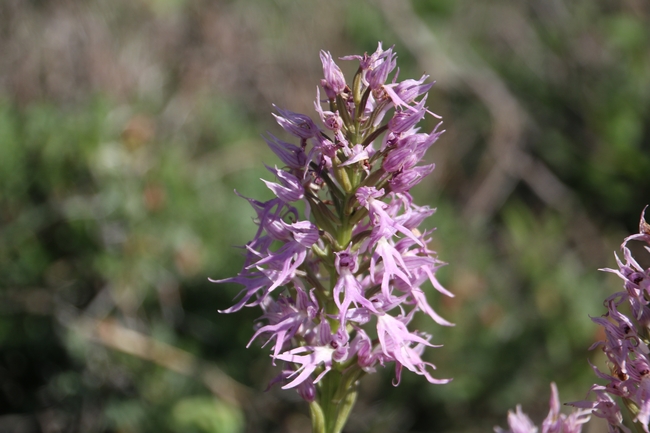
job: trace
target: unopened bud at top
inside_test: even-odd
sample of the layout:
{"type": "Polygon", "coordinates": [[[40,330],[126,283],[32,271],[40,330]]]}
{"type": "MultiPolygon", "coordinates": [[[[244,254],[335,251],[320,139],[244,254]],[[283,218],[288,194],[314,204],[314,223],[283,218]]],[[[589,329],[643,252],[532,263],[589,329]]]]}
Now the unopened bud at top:
{"type": "Polygon", "coordinates": [[[324,79],[320,82],[327,95],[330,100],[334,100],[337,94],[339,94],[343,92],[346,86],[345,78],[341,70],[333,60],[330,52],[320,51],[320,57],[323,67],[324,79]]]}

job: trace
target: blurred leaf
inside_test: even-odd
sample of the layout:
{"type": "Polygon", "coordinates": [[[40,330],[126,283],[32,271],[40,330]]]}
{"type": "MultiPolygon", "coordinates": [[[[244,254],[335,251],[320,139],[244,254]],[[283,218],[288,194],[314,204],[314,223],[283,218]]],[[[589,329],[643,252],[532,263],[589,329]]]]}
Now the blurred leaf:
{"type": "Polygon", "coordinates": [[[220,401],[210,397],[193,397],[183,399],[174,405],[171,415],[177,430],[189,433],[238,433],[243,431],[244,423],[244,418],[242,413],[238,410],[220,401]]]}

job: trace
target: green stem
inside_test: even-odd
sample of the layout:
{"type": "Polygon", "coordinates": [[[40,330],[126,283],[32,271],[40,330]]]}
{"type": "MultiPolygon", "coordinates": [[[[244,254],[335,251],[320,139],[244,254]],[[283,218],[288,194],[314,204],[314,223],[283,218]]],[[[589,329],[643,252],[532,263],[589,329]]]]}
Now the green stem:
{"type": "Polygon", "coordinates": [[[355,385],[354,389],[347,392],[343,400],[339,404],[339,409],[337,415],[336,420],[333,427],[332,433],[340,433],[347,422],[349,416],[356,401],[357,395],[357,386],[355,385]]]}
{"type": "Polygon", "coordinates": [[[357,382],[362,371],[356,369],[345,373],[333,370],[329,372],[318,384],[319,391],[317,400],[309,404],[310,408],[312,420],[312,433],[341,433],[347,421],[353,407],[356,401],[357,393],[357,382]]]}
{"type": "Polygon", "coordinates": [[[312,423],[312,433],[326,433],[325,416],[322,409],[316,400],[310,403],[310,411],[312,423]]]}

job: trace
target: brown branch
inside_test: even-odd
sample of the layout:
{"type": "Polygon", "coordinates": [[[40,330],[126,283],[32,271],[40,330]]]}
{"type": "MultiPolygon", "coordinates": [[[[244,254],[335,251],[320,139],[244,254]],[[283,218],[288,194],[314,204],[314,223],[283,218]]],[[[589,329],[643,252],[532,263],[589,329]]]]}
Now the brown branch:
{"type": "Polygon", "coordinates": [[[251,400],[251,390],[231,378],[218,367],[196,357],[188,352],[152,338],[144,334],[123,327],[113,319],[97,320],[87,317],[81,317],[66,325],[72,331],[88,340],[151,362],[175,372],[186,376],[199,378],[209,390],[221,399],[237,407],[242,407],[251,400]]]}

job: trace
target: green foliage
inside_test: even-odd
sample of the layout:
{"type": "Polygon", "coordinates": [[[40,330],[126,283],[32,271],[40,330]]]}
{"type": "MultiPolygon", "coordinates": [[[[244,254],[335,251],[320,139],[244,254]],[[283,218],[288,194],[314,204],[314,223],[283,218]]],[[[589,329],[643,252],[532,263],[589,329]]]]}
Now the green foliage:
{"type": "Polygon", "coordinates": [[[240,411],[225,404],[210,398],[194,397],[190,397],[182,400],[175,404],[172,410],[173,423],[178,431],[193,433],[237,433],[243,431],[244,423],[244,419],[243,415],[240,411]]]}
{"type": "Polygon", "coordinates": [[[650,101],[649,12],[637,3],[514,1],[489,2],[426,0],[412,1],[412,26],[392,29],[394,14],[408,13],[391,2],[276,2],[181,0],[98,2],[82,11],[52,2],[10,2],[0,5],[0,42],[7,61],[0,66],[0,341],[0,431],[11,416],[65,431],[109,432],[229,432],[300,431],[309,409],[290,392],[261,392],[278,371],[270,366],[267,349],[255,342],[246,350],[259,311],[250,308],[231,316],[216,312],[230,305],[240,287],[210,284],[207,279],[234,276],[243,262],[240,249],[256,232],[251,206],[232,192],[262,200],[271,196],[259,177],[271,178],[263,164],[280,164],[259,137],[266,129],[286,140],[270,115],[272,103],[297,112],[309,110],[321,72],[317,54],[322,47],[338,56],[374,50],[378,40],[398,48],[403,77],[430,73],[438,82],[427,105],[445,118],[446,132],[428,158],[438,166],[429,183],[414,192],[418,201],[439,208],[429,223],[434,228],[432,246],[449,265],[440,270],[440,281],[457,296],[450,300],[429,291],[437,312],[457,325],[443,330],[422,319],[418,327],[433,334],[433,343],[445,346],[425,352],[440,377],[455,377],[450,385],[433,387],[406,372],[399,387],[390,386],[392,370],[364,378],[348,431],[489,431],[494,424],[505,425],[506,410],[520,403],[535,416],[534,408],[547,403],[549,381],[557,381],[563,401],[580,399],[595,380],[586,358],[599,362],[598,354],[585,351],[599,336],[589,317],[603,314],[602,299],[619,288],[617,279],[596,270],[614,265],[613,251],[636,227],[650,190],[650,101]],[[235,407],[216,394],[203,366],[220,367],[228,376],[253,389],[250,404],[235,407]],[[513,138],[518,151],[546,170],[527,177],[531,170],[502,169],[513,138]],[[523,120],[495,118],[507,103],[494,96],[501,85],[516,104],[523,120]],[[441,43],[438,51],[417,49],[422,33],[441,43]],[[146,351],[154,342],[183,352],[146,351]],[[127,339],[117,332],[135,332],[145,340],[127,339]],[[170,352],[196,363],[178,365],[170,352]],[[497,175],[505,170],[502,183],[487,183],[497,175]],[[474,206],[487,196],[490,206],[474,206]]]}

